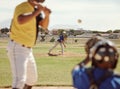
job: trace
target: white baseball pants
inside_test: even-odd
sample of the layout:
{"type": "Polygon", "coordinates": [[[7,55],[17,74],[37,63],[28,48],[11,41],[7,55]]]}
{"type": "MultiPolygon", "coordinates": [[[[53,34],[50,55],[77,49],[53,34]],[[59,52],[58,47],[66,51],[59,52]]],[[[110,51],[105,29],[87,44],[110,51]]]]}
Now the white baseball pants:
{"type": "Polygon", "coordinates": [[[37,80],[37,70],[36,65],[32,51],[32,48],[28,48],[24,47],[21,45],[13,41],[9,41],[7,49],[8,51],[8,55],[10,62],[12,70],[13,80],[12,87],[14,88],[23,89],[24,85],[25,84],[30,85],[32,86],[37,80]]]}

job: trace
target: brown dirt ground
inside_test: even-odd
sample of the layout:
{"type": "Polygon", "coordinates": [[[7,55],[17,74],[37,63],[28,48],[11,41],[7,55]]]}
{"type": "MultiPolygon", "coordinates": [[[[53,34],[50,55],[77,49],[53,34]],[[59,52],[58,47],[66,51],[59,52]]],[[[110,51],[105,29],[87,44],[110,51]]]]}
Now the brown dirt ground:
{"type": "MultiPolygon", "coordinates": [[[[56,52],[57,53],[53,52],[55,53],[51,53],[57,55],[57,56],[66,57],[85,57],[87,55],[85,54],[76,53],[70,52],[64,52],[64,54],[62,56],[61,54],[56,52]]],[[[40,57],[45,56],[43,57],[48,56],[50,56],[46,53],[38,53],[33,55],[38,56],[42,56],[40,57]]]]}

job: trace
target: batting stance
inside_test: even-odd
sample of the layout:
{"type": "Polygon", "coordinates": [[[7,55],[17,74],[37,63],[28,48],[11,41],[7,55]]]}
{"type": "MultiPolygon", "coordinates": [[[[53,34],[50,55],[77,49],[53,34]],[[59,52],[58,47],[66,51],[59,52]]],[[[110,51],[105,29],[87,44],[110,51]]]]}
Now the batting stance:
{"type": "Polygon", "coordinates": [[[120,89],[120,75],[114,73],[114,69],[116,68],[118,61],[119,55],[117,50],[115,46],[111,41],[106,40],[102,40],[97,42],[90,48],[89,56],[88,57],[92,62],[92,66],[88,68],[85,68],[87,67],[77,65],[73,70],[72,72],[73,84],[74,88],[77,89],[120,89]]]}
{"type": "Polygon", "coordinates": [[[12,89],[31,89],[33,84],[37,81],[37,72],[35,60],[33,55],[32,48],[34,45],[36,41],[37,35],[37,27],[38,23],[43,29],[47,29],[49,22],[49,16],[51,12],[48,8],[41,5],[40,3],[42,3],[46,0],[29,0],[27,1],[22,3],[16,6],[12,22],[11,27],[10,41],[9,41],[7,49],[8,51],[8,55],[11,65],[13,77],[12,89]],[[38,16],[41,12],[42,10],[45,16],[46,17],[42,18],[40,17],[39,21],[38,18],[38,16]],[[38,20],[39,22],[37,22],[38,20]]]}

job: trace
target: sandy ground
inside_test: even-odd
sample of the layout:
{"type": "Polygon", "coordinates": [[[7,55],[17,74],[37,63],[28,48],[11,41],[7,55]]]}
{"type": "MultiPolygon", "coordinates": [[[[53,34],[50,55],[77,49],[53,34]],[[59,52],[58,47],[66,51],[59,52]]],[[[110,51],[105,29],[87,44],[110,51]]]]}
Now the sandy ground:
{"type": "MultiPolygon", "coordinates": [[[[72,87],[34,87],[31,89],[75,89],[72,87]]],[[[1,89],[12,89],[10,88],[0,88],[1,89]]]]}

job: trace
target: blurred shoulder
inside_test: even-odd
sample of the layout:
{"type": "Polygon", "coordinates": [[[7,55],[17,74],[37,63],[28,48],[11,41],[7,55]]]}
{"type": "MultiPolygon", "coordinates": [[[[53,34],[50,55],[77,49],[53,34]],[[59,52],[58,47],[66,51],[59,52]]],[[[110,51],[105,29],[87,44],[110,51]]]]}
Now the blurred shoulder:
{"type": "Polygon", "coordinates": [[[72,74],[74,75],[78,75],[76,74],[83,75],[81,74],[85,73],[86,68],[85,67],[81,67],[78,65],[76,65],[73,69],[72,74]]]}
{"type": "Polygon", "coordinates": [[[22,2],[18,4],[17,7],[22,6],[20,5],[25,6],[30,3],[27,2],[22,2]]]}

